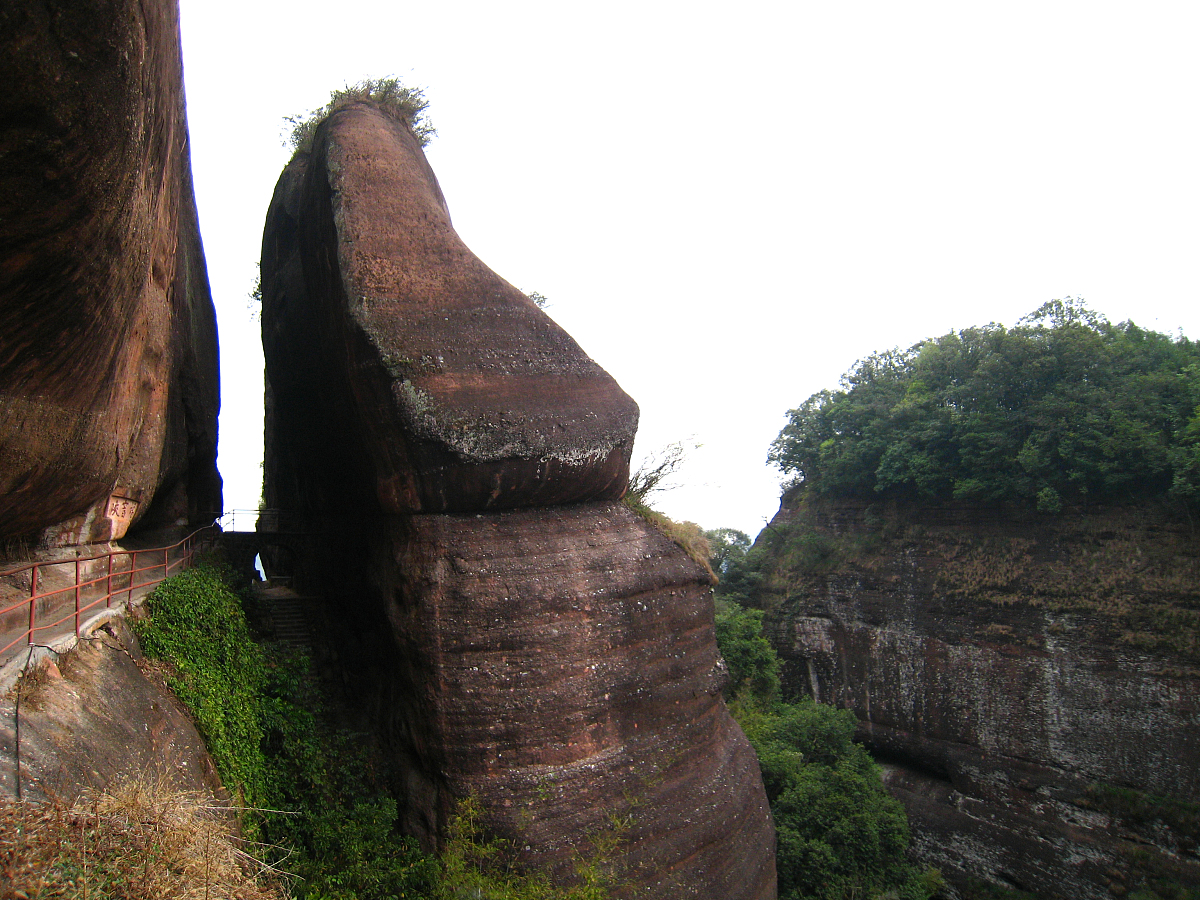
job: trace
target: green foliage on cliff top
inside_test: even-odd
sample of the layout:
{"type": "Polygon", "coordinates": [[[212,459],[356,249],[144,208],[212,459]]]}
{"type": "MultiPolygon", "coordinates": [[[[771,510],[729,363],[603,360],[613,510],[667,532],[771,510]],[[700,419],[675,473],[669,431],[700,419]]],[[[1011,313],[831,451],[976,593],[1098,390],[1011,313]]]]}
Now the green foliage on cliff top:
{"type": "Polygon", "coordinates": [[[873,354],[855,365],[837,391],[823,390],[789,413],[789,421],[772,445],[768,459],[818,493],[838,497],[1021,502],[1051,514],[1067,505],[1167,497],[1200,504],[1200,344],[1142,329],[1128,321],[1115,326],[1077,300],[1051,300],[1011,329],[993,323],[929,339],[910,348],[873,354]]]}
{"type": "Polygon", "coordinates": [[[368,101],[409,128],[425,148],[437,133],[427,115],[428,102],[422,88],[408,88],[395,75],[377,79],[368,79],[332,92],[328,104],[308,113],[285,117],[285,121],[291,125],[290,143],[294,153],[310,149],[317,126],[336,110],[355,102],[368,101]]]}

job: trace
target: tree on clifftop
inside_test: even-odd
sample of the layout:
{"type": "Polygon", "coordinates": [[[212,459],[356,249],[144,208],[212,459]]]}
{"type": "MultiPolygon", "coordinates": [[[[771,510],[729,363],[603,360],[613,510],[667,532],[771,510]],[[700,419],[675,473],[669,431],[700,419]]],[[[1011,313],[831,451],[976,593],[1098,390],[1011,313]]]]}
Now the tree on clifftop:
{"type": "Polygon", "coordinates": [[[884,351],[861,360],[843,377],[839,391],[819,391],[789,413],[789,421],[771,447],[768,460],[819,493],[842,497],[1026,502],[1045,512],[1057,512],[1063,505],[1170,497],[1194,504],[1200,501],[1200,344],[1143,329],[1129,321],[1114,325],[1077,299],[1050,301],[1010,329],[994,323],[922,341],[905,351],[884,351]]]}

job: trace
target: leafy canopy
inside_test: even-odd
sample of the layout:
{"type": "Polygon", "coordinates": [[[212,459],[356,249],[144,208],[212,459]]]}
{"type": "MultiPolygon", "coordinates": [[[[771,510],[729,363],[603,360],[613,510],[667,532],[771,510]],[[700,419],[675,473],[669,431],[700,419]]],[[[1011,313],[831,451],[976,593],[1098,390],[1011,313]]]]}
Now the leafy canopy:
{"type": "Polygon", "coordinates": [[[839,391],[822,390],[788,413],[789,421],[771,447],[768,460],[819,493],[840,497],[1023,502],[1053,514],[1069,503],[1169,497],[1200,503],[1200,344],[1143,329],[1129,321],[1114,325],[1076,299],[1052,300],[1010,329],[994,323],[926,340],[904,351],[892,350],[868,356],[843,377],[839,391]]]}

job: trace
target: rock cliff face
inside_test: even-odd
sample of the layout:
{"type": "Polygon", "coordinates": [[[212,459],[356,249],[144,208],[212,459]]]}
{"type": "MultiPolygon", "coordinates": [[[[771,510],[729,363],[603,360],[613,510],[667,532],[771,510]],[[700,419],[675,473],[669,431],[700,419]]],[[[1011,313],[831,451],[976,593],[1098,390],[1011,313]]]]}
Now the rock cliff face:
{"type": "Polygon", "coordinates": [[[172,525],[221,508],[221,487],[216,468],[216,418],[219,402],[215,323],[192,193],[176,3],[172,0],[100,2],[42,2],[21,0],[0,9],[0,279],[0,538],[24,537],[56,546],[121,538],[132,524],[172,525]]]}
{"type": "MultiPolygon", "coordinates": [[[[310,403],[315,392],[337,397],[343,418],[369,416],[371,427],[352,426],[364,441],[347,482],[370,472],[374,505],[387,512],[449,512],[620,498],[637,425],[637,405],[531,300],[483,266],[455,234],[441,192],[417,141],[403,123],[361,104],[336,111],[323,130],[312,159],[297,158],[284,173],[273,200],[263,247],[264,339],[274,401],[279,407],[310,403]],[[271,365],[283,353],[312,360],[301,372],[271,365]]],[[[331,419],[297,432],[287,429],[289,445],[328,445],[331,419]]],[[[334,496],[319,498],[323,510],[340,502],[334,496]]]]}
{"type": "Polygon", "coordinates": [[[889,785],[908,808],[917,853],[961,885],[968,876],[1050,897],[1098,898],[1119,895],[1159,878],[1200,885],[1200,698],[1200,548],[1188,525],[1159,510],[1102,510],[1047,519],[966,507],[886,509],[857,504],[819,505],[798,492],[785,497],[780,513],[760,541],[771,546],[765,594],[772,639],[785,659],[788,688],[857,712],[862,740],[887,766],[889,785]]]}
{"type": "Polygon", "coordinates": [[[344,676],[403,764],[405,826],[429,845],[444,826],[457,798],[477,797],[498,834],[515,839],[527,862],[566,875],[600,833],[619,838],[615,865],[626,892],[658,890],[671,897],[765,898],[775,896],[773,833],[755,756],[721,701],[707,574],[677,547],[617,502],[625,487],[638,410],[612,379],[528,299],[481,264],[454,233],[436,180],[409,128],[371,104],[357,103],[337,111],[317,130],[312,152],[296,157],[281,177],[267,220],[263,254],[263,328],[268,382],[266,500],[323,530],[318,546],[293,562],[298,579],[327,598],[344,676]]]}

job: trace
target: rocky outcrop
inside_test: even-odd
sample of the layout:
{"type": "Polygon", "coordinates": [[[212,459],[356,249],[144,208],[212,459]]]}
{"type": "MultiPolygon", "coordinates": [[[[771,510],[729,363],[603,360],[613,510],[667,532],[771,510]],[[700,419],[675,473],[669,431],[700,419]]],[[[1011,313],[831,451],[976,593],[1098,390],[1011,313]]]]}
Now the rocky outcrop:
{"type": "Polygon", "coordinates": [[[110,3],[21,0],[0,11],[0,253],[0,538],[21,537],[59,546],[120,538],[135,522],[154,527],[195,521],[221,507],[221,484],[216,468],[218,385],[216,330],[193,198],[184,105],[177,5],[173,0],[110,3]]]}
{"type": "MultiPolygon", "coordinates": [[[[279,407],[308,404],[317,392],[345,409],[339,418],[370,416],[372,422],[351,425],[362,440],[349,480],[370,471],[374,505],[387,512],[449,512],[620,498],[637,425],[637,406],[577,344],[527,297],[484,266],[455,234],[438,185],[416,139],[402,122],[360,103],[335,112],[323,128],[312,158],[300,154],[283,174],[272,203],[263,247],[264,341],[273,400],[279,407]],[[298,359],[302,353],[311,362],[305,367],[279,365],[279,358],[298,359]]],[[[310,431],[287,430],[287,446],[276,448],[276,460],[284,465],[289,448],[304,443],[312,453],[340,432],[335,419],[314,420],[310,431]]],[[[337,505],[339,498],[319,498],[320,509],[337,505]]]]}
{"type": "Polygon", "coordinates": [[[568,878],[602,835],[617,847],[608,864],[627,895],[655,889],[670,897],[766,898],[775,896],[773,834],[756,758],[720,700],[709,578],[683,551],[621,505],[637,418],[635,403],[550,318],[473,256],[453,231],[438,184],[409,128],[371,104],[356,103],[335,112],[317,131],[311,154],[298,154],[281,177],[268,217],[263,251],[263,328],[268,382],[266,500],[322,534],[292,565],[302,586],[327,598],[326,618],[353,701],[368,713],[402,764],[403,824],[429,846],[444,828],[459,798],[479,799],[495,832],[512,840],[526,862],[568,878]]]}
{"type": "Polygon", "coordinates": [[[213,762],[188,713],[153,669],[144,670],[139,644],[122,616],[109,619],[68,652],[54,658],[45,657],[0,702],[0,792],[6,797],[70,800],[85,790],[100,791],[128,779],[140,779],[174,790],[198,792],[208,796],[223,792],[213,762]]]}
{"type": "Polygon", "coordinates": [[[1200,885],[1200,699],[1200,550],[1187,522],[1153,509],[1100,510],[1052,518],[970,507],[904,508],[814,502],[795,491],[760,540],[770,559],[764,594],[771,636],[785,661],[788,688],[855,711],[861,722],[860,737],[887,766],[889,784],[908,809],[917,854],[962,885],[968,876],[1050,897],[1114,897],[1158,879],[1200,885]]]}

